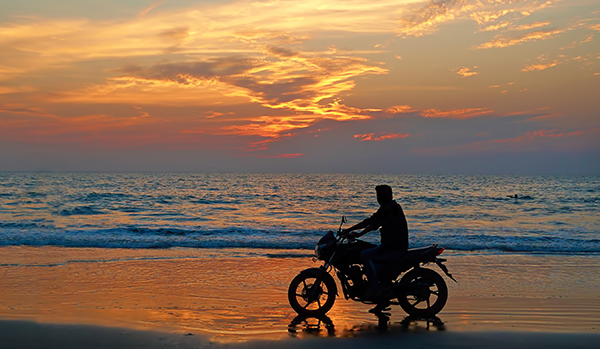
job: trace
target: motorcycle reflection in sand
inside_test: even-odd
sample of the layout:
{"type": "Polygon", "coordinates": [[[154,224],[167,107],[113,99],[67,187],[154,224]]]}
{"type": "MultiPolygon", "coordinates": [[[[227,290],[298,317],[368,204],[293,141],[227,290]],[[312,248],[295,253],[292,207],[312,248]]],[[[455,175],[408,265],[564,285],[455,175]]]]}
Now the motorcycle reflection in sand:
{"type": "MultiPolygon", "coordinates": [[[[345,337],[354,336],[355,331],[367,331],[374,328],[366,324],[354,326],[350,329],[344,328],[340,331],[336,331],[333,321],[326,315],[311,316],[297,315],[288,326],[288,332],[293,337],[298,337],[305,334],[318,337],[335,337],[333,336],[345,337]]],[[[431,318],[424,319],[408,316],[398,323],[403,330],[408,330],[412,323],[422,322],[422,320],[426,320],[426,325],[425,330],[429,330],[432,326],[439,331],[445,331],[445,324],[441,319],[435,316],[431,318]]],[[[388,330],[389,314],[381,312],[376,314],[379,320],[378,324],[376,328],[379,332],[384,332],[388,330]]]]}
{"type": "Polygon", "coordinates": [[[375,263],[377,274],[382,283],[383,292],[378,298],[370,299],[365,296],[365,292],[368,287],[360,257],[361,252],[377,245],[356,239],[350,239],[341,234],[342,226],[347,220],[343,217],[337,235],[331,230],[321,238],[315,248],[316,257],[325,262],[321,267],[307,269],[299,273],[292,281],[288,290],[288,297],[291,307],[301,316],[321,316],[326,314],[332,307],[339,292],[335,281],[329,272],[335,272],[340,282],[345,299],[376,305],[371,311],[376,314],[381,312],[391,305],[399,305],[409,316],[417,318],[432,318],[442,310],[447,301],[448,289],[443,277],[433,270],[421,267],[434,262],[448,277],[455,281],[444,264],[447,260],[437,257],[445,250],[435,244],[429,247],[410,249],[396,260],[381,264],[375,263]]]}

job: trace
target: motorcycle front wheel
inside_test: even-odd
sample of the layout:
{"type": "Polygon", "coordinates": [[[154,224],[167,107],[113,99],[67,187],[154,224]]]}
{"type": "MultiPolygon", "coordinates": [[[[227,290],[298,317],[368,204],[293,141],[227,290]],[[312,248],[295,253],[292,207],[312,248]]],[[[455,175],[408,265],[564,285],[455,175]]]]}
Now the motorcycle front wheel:
{"type": "Polygon", "coordinates": [[[398,298],[399,304],[405,312],[412,316],[426,318],[433,317],[442,310],[446,303],[448,296],[448,291],[447,286],[443,278],[433,270],[424,268],[420,268],[412,270],[403,276],[400,281],[402,293],[398,298]]]}
{"type": "Polygon", "coordinates": [[[299,315],[311,316],[326,314],[332,307],[335,301],[336,293],[336,288],[335,281],[327,273],[326,277],[320,278],[312,274],[301,273],[294,278],[291,283],[288,290],[288,299],[291,306],[299,315]]]}

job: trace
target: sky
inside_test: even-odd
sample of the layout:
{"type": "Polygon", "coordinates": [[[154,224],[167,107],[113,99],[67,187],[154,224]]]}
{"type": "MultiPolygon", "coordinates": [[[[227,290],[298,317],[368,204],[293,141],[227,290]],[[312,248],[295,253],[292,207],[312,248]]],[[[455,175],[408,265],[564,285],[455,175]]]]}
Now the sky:
{"type": "Polygon", "coordinates": [[[378,0],[264,0],[245,1],[189,0],[0,0],[0,171],[102,171],[227,172],[523,174],[600,174],[600,0],[378,0]]]}

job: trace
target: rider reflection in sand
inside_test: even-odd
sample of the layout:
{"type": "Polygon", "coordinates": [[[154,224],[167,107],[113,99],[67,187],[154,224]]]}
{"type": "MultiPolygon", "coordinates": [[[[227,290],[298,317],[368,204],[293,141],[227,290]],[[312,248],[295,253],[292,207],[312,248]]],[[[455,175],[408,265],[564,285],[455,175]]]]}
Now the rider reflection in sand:
{"type": "Polygon", "coordinates": [[[361,252],[361,260],[364,266],[364,271],[370,287],[367,291],[367,298],[376,298],[380,296],[382,291],[377,276],[373,260],[384,262],[398,257],[406,252],[408,248],[408,228],[406,219],[403,211],[401,207],[393,198],[392,188],[387,185],[378,185],[376,188],[377,200],[380,207],[372,216],[353,226],[342,231],[342,234],[355,238],[366,234],[371,231],[379,229],[381,245],[361,252]],[[360,232],[352,232],[358,229],[364,229],[360,232]]]}

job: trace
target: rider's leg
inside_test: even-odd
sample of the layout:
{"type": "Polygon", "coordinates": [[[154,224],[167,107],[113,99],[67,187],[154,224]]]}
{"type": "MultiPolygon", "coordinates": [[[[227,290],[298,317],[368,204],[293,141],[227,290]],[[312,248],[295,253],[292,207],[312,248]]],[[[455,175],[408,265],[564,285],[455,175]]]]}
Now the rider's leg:
{"type": "Polygon", "coordinates": [[[376,247],[362,251],[360,256],[362,262],[364,266],[364,271],[371,290],[375,290],[379,289],[379,284],[374,263],[373,264],[373,260],[380,252],[381,246],[376,247]]]}

